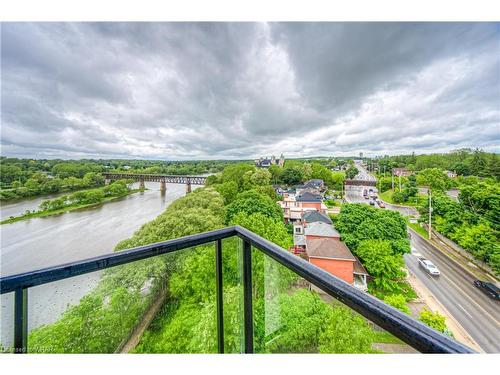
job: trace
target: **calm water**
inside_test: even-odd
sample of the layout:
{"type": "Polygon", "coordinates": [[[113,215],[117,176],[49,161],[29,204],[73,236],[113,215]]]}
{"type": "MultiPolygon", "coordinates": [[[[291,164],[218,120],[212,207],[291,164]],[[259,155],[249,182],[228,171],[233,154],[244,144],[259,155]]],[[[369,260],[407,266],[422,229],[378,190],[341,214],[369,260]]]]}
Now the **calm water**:
{"type": "MultiPolygon", "coordinates": [[[[0,258],[0,270],[2,276],[24,272],[111,253],[118,242],[129,237],[144,224],[162,213],[171,202],[185,194],[185,186],[180,184],[167,184],[167,193],[163,196],[159,193],[159,183],[146,183],[147,190],[142,193],[136,193],[116,201],[107,203],[98,208],[81,210],[50,217],[32,219],[0,226],[1,245],[0,258]]],[[[28,318],[29,330],[55,321],[66,308],[68,304],[76,304],[86,293],[97,285],[101,272],[97,272],[36,287],[29,290],[28,318]]],[[[1,344],[9,347],[13,338],[13,293],[1,296],[1,344]]],[[[1,206],[0,213],[3,218],[22,213],[26,210],[36,208],[43,198],[1,206]]]]}

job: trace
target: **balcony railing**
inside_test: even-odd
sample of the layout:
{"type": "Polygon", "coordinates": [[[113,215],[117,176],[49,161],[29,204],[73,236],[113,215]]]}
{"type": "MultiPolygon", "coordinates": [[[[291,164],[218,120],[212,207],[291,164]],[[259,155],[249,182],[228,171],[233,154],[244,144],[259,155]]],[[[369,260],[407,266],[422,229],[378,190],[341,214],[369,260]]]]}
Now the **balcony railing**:
{"type": "Polygon", "coordinates": [[[224,353],[223,285],[222,248],[223,239],[238,236],[242,241],[243,327],[244,353],[254,353],[254,322],[252,292],[252,246],[283,266],[289,269],[335,298],[417,350],[426,353],[473,353],[470,348],[432,329],[409,316],[348,284],[323,270],[294,255],[273,243],[240,226],[234,226],[218,230],[184,237],[122,251],[112,254],[16,275],[0,278],[1,294],[14,292],[14,352],[27,353],[28,321],[28,288],[93,272],[213,242],[215,243],[217,327],[217,345],[219,353],[224,353]]]}

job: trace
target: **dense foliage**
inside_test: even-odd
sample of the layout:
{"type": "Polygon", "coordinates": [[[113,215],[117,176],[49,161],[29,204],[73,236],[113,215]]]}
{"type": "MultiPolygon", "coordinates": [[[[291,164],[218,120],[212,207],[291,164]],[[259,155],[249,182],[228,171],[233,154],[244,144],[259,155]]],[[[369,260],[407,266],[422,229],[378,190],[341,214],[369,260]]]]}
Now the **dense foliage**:
{"type": "Polygon", "coordinates": [[[180,175],[213,173],[221,171],[226,165],[235,162],[227,161],[187,161],[183,162],[171,161],[129,160],[45,160],[21,159],[0,157],[0,200],[9,200],[60,192],[78,190],[86,188],[99,186],[104,184],[104,179],[100,174],[105,171],[111,172],[150,173],[160,173],[176,175],[180,175]]]}
{"type": "Polygon", "coordinates": [[[69,177],[54,177],[45,173],[39,172],[35,172],[23,183],[18,180],[14,181],[9,189],[4,189],[0,190],[0,200],[8,200],[40,195],[56,193],[64,191],[71,191],[104,185],[104,180],[103,176],[95,172],[86,172],[83,177],[67,176],[69,177]]]}
{"type": "Polygon", "coordinates": [[[342,239],[350,249],[361,261],[373,279],[369,284],[369,289],[371,293],[381,298],[387,295],[398,294],[404,294],[407,301],[416,296],[411,288],[404,280],[405,274],[402,270],[404,265],[402,255],[410,251],[405,219],[397,211],[387,211],[374,208],[364,204],[344,204],[339,215],[335,217],[335,227],[340,232],[342,239]]]}
{"type": "MultiPolygon", "coordinates": [[[[160,295],[167,295],[163,307],[135,350],[139,352],[174,353],[216,353],[215,255],[213,246],[200,246],[107,270],[98,287],[65,313],[56,323],[44,326],[32,331],[29,338],[30,350],[36,352],[36,348],[49,348],[54,352],[113,352],[123,343],[150,305],[160,295]]],[[[255,348],[257,352],[324,352],[357,353],[372,352],[373,331],[365,320],[345,307],[325,302],[314,292],[296,287],[296,275],[254,249],[252,253],[254,290],[255,348]]],[[[226,224],[243,226],[285,248],[292,244],[292,237],[284,223],[282,214],[277,205],[268,195],[258,191],[268,179],[268,174],[241,165],[228,167],[224,172],[212,179],[210,187],[199,189],[172,203],[163,214],[151,222],[144,225],[131,238],[118,243],[116,251],[128,248],[219,228],[226,224]]],[[[226,352],[241,352],[241,296],[240,245],[236,237],[223,241],[224,307],[226,352]]]]}
{"type": "Polygon", "coordinates": [[[419,320],[420,320],[427,325],[436,330],[444,333],[447,331],[447,327],[445,322],[446,318],[438,313],[437,312],[433,312],[425,308],[420,312],[420,315],[419,320]]]}
{"type": "MultiPolygon", "coordinates": [[[[477,258],[488,263],[496,273],[500,275],[500,247],[499,243],[500,231],[500,183],[492,181],[471,179],[461,189],[458,202],[443,194],[436,194],[432,195],[433,219],[433,225],[436,230],[457,243],[477,258]]],[[[422,215],[420,220],[427,221],[428,215],[422,215]]],[[[422,213],[427,213],[428,205],[422,209],[422,213]]]]}
{"type": "Polygon", "coordinates": [[[453,171],[459,175],[464,176],[468,176],[472,175],[482,177],[492,177],[498,179],[500,178],[500,155],[495,153],[487,153],[479,149],[474,150],[468,149],[460,149],[444,154],[410,155],[388,156],[376,159],[378,166],[380,172],[385,171],[389,172],[394,168],[401,167],[405,167],[413,171],[420,171],[431,168],[440,168],[438,169],[453,171]]]}
{"type": "Polygon", "coordinates": [[[346,172],[346,178],[349,179],[354,179],[354,178],[359,172],[359,171],[356,167],[352,166],[348,168],[346,172]]]}

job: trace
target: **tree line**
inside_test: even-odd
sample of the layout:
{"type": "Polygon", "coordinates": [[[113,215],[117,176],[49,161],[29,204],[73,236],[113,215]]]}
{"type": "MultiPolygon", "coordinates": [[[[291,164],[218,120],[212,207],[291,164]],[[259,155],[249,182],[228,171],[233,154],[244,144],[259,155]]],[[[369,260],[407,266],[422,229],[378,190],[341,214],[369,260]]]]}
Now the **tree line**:
{"type": "Polygon", "coordinates": [[[465,148],[452,151],[448,153],[440,153],[417,155],[413,154],[409,155],[387,156],[371,160],[378,166],[380,172],[386,172],[390,173],[393,168],[403,167],[416,172],[431,168],[437,168],[452,171],[461,176],[467,176],[490,177],[500,179],[500,155],[496,153],[489,153],[479,149],[471,149],[465,148]]]}
{"type": "Polygon", "coordinates": [[[235,162],[229,161],[166,161],[134,160],[47,160],[23,159],[0,157],[0,200],[4,201],[82,189],[104,185],[104,179],[100,174],[105,171],[112,172],[146,173],[150,174],[193,175],[219,172],[227,165],[235,162]]]}

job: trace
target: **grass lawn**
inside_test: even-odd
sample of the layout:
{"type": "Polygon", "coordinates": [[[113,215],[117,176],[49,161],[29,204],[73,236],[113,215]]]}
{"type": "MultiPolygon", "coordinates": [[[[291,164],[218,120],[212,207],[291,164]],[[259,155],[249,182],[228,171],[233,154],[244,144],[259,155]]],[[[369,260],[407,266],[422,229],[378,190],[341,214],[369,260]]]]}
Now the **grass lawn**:
{"type": "Polygon", "coordinates": [[[412,229],[421,235],[425,238],[428,238],[428,232],[417,223],[408,223],[407,225],[412,229]]]}
{"type": "Polygon", "coordinates": [[[399,205],[415,207],[419,207],[423,204],[423,200],[427,199],[427,196],[424,194],[418,194],[416,199],[415,197],[410,199],[410,201],[402,203],[395,203],[392,199],[393,190],[391,189],[379,194],[379,198],[385,202],[392,204],[399,205]]]}
{"type": "Polygon", "coordinates": [[[405,344],[405,343],[390,333],[386,331],[380,331],[374,330],[374,338],[373,342],[378,343],[386,343],[401,344],[405,344]]]}

